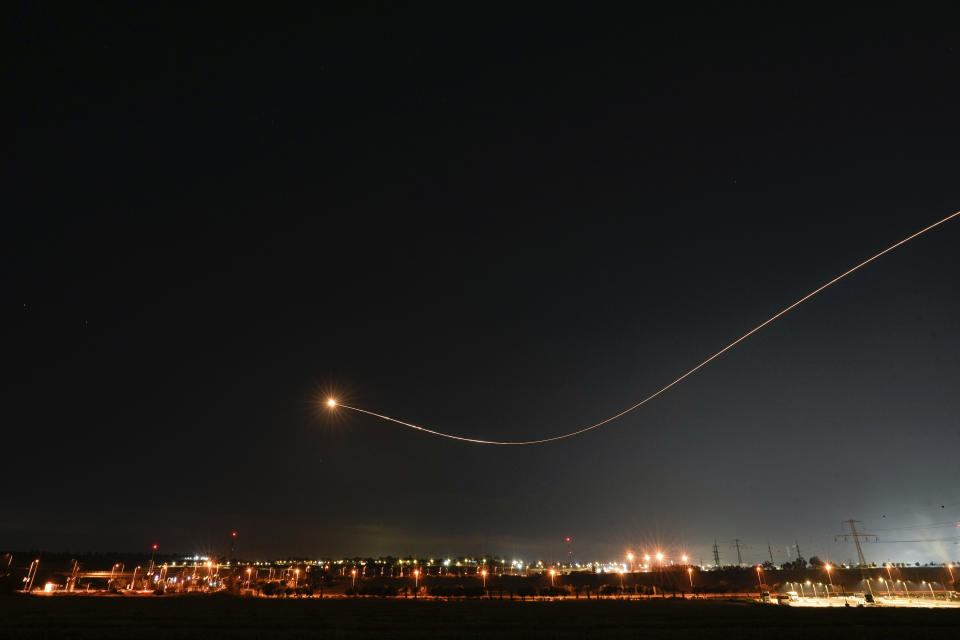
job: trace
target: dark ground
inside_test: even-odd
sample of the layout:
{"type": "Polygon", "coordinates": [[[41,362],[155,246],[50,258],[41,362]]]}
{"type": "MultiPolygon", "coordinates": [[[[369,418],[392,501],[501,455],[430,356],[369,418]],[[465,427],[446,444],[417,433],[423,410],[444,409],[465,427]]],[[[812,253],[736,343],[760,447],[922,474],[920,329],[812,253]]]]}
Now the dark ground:
{"type": "Polygon", "coordinates": [[[800,609],[726,601],[601,601],[527,602],[479,601],[455,602],[387,600],[270,600],[212,596],[190,597],[12,597],[0,598],[0,638],[69,638],[293,638],[310,637],[363,638],[541,637],[550,638],[640,637],[647,638],[899,638],[952,638],[960,621],[960,610],[936,610],[859,608],[845,609],[800,609]]]}

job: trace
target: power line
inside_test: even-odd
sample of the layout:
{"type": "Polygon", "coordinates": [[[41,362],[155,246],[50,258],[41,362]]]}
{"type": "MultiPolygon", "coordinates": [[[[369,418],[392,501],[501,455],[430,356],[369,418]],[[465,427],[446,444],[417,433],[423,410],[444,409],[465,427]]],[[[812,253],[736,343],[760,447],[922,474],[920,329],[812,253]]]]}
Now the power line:
{"type": "Polygon", "coordinates": [[[875,542],[892,544],[893,543],[907,543],[930,542],[950,541],[960,545],[960,537],[953,537],[951,538],[930,538],[926,539],[904,540],[876,540],[875,542]]]}
{"type": "Polygon", "coordinates": [[[911,530],[919,530],[940,528],[947,527],[960,527],[960,520],[950,520],[924,525],[912,525],[900,527],[892,527],[875,529],[875,531],[888,531],[911,530]]]}

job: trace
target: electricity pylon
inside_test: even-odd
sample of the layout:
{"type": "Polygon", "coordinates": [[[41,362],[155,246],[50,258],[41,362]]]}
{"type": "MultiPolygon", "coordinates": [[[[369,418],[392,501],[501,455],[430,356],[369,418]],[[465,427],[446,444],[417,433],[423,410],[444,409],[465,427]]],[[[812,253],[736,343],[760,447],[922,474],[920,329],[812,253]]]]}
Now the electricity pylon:
{"type": "Polygon", "coordinates": [[[862,524],[864,522],[851,519],[841,523],[841,527],[845,525],[849,527],[850,531],[845,533],[837,534],[834,541],[848,541],[852,539],[855,545],[858,555],[858,560],[861,567],[867,565],[860,542],[862,538],[865,542],[878,542],[878,537],[874,534],[865,533],[857,531],[856,524],[862,524]]]}

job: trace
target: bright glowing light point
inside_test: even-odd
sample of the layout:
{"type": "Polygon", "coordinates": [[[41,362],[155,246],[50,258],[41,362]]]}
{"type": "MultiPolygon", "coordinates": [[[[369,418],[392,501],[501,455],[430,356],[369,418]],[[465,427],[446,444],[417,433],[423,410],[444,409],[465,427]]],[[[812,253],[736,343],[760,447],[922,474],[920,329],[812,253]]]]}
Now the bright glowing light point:
{"type": "Polygon", "coordinates": [[[337,403],[335,399],[331,398],[326,401],[326,403],[329,408],[333,408],[336,407],[337,403]]]}

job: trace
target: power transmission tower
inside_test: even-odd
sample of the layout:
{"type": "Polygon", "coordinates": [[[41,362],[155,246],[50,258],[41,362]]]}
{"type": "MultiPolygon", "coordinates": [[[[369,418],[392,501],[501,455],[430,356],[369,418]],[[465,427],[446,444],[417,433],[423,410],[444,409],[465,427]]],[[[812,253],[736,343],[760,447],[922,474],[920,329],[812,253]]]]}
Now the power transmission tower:
{"type": "Polygon", "coordinates": [[[771,564],[775,564],[772,552],[772,549],[768,539],[768,553],[770,560],[771,564]]]}
{"type": "Polygon", "coordinates": [[[738,566],[742,566],[741,547],[741,539],[734,539],[733,541],[736,547],[737,551],[738,562],[738,566]]]}
{"type": "Polygon", "coordinates": [[[713,554],[715,562],[715,566],[720,569],[720,557],[718,545],[716,539],[715,539],[713,547],[713,554]]]}
{"type": "Polygon", "coordinates": [[[800,550],[799,543],[796,539],[795,541],[795,545],[797,554],[797,559],[801,561],[802,557],[800,550]]]}
{"type": "Polygon", "coordinates": [[[862,538],[865,542],[878,542],[878,536],[868,533],[858,532],[856,526],[857,523],[863,524],[862,521],[858,521],[852,519],[841,522],[841,526],[847,525],[851,531],[835,535],[835,541],[846,541],[853,540],[858,554],[858,560],[861,567],[866,566],[866,562],[860,542],[862,538]]]}

